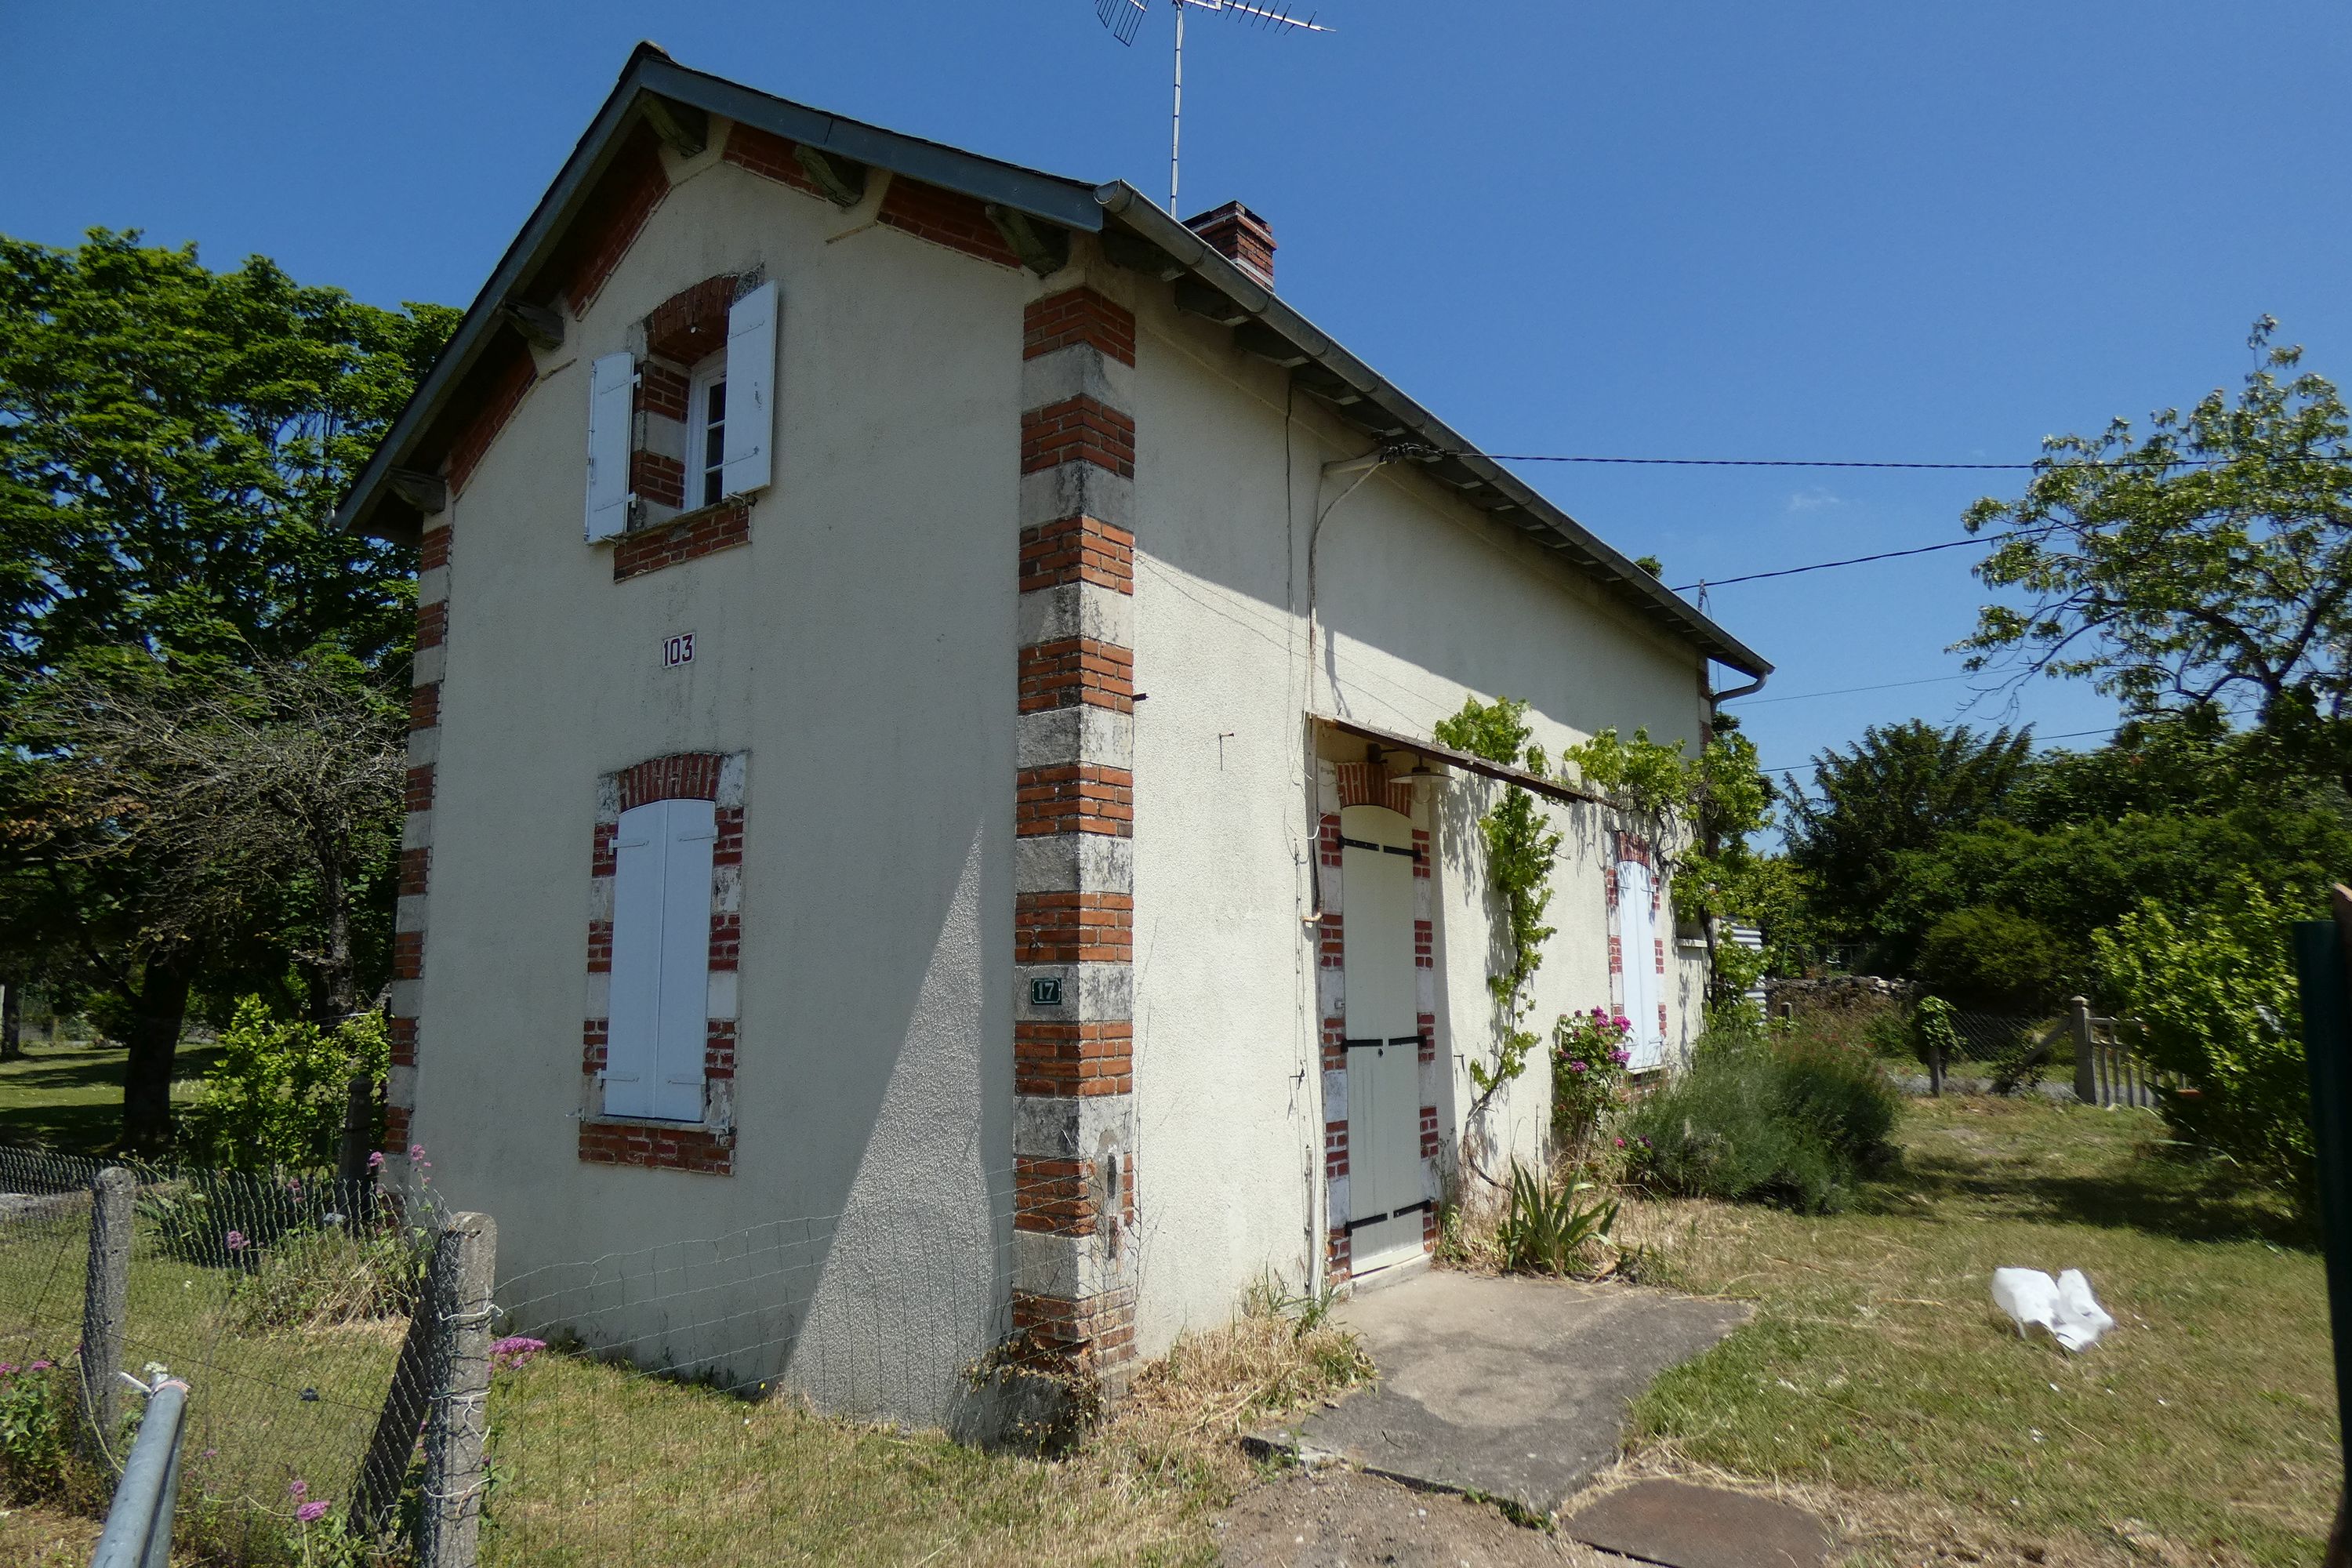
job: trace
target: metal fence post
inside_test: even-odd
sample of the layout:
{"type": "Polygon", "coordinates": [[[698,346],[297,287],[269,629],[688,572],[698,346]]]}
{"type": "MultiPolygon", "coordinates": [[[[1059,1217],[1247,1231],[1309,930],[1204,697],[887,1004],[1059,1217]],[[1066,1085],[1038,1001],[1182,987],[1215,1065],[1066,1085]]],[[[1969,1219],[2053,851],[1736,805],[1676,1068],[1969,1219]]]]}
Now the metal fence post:
{"type": "Polygon", "coordinates": [[[436,1242],[424,1309],[436,1316],[433,1399],[425,1430],[425,1466],[419,1549],[420,1568],[476,1568],[486,1472],[484,1445],[489,1378],[496,1230],[494,1219],[478,1212],[451,1215],[436,1242]]]}
{"type": "Polygon", "coordinates": [[[2100,1102],[2095,1071],[2094,1045],[2088,1000],[2078,994],[2069,999],[2069,1027],[2074,1045],[2074,1083],[2076,1099],[2081,1103],[2094,1106],[2100,1102]]]}
{"type": "Polygon", "coordinates": [[[118,1426],[120,1391],[118,1381],[124,1339],[135,1179],[130,1170],[108,1166],[94,1176],[79,1364],[82,1395],[81,1449],[91,1460],[105,1460],[118,1426]]]}

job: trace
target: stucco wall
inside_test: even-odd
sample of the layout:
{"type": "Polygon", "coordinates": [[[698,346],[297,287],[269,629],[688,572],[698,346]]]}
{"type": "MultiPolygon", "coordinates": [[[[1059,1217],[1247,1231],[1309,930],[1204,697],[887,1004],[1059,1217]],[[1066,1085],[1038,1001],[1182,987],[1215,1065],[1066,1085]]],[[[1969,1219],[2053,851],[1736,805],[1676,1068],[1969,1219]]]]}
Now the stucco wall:
{"type": "Polygon", "coordinates": [[[715,151],[692,162],[558,352],[451,510],[455,535],[415,1123],[446,1200],[497,1215],[509,1295],[585,1289],[576,1268],[530,1278],[531,1269],[653,1247],[604,1269],[608,1280],[658,1265],[751,1282],[656,1308],[637,1353],[648,1362],[727,1355],[730,1376],[768,1376],[806,1298],[817,1328],[793,1372],[850,1403],[941,1414],[1003,1296],[1010,1114],[1009,937],[1017,416],[1022,308],[1034,281],[880,226],[827,243],[856,221],[830,205],[720,162],[715,151]],[[652,756],[686,750],[749,752],[733,1175],[583,1164],[577,1156],[584,957],[596,776],[652,756]],[[607,549],[582,542],[587,370],[659,301],[708,276],[758,267],[782,286],[775,481],[752,509],[750,544],[615,584],[607,549]],[[791,1258],[803,1281],[787,1289],[766,1267],[690,1243],[816,1215],[791,1258]],[[691,630],[695,662],[665,671],[661,639],[691,630]]]}
{"type": "MultiPolygon", "coordinates": [[[[1323,1119],[1312,929],[1313,753],[1359,759],[1361,743],[1311,730],[1307,711],[1422,736],[1472,696],[1525,698],[1536,740],[1551,753],[1607,726],[1697,742],[1704,705],[1697,654],[1642,626],[1580,577],[1407,469],[1380,471],[1330,511],[1316,552],[1317,649],[1310,680],[1306,630],[1310,525],[1351,480],[1322,481],[1321,465],[1370,446],[1299,396],[1286,404],[1283,372],[1233,351],[1229,333],[1174,311],[1154,294],[1139,300],[1137,631],[1136,844],[1139,1342],[1150,1354],[1183,1328],[1222,1321],[1249,1282],[1270,1268],[1297,1288],[1318,1250],[1323,1119]]],[[[1493,1013],[1486,983],[1496,932],[1476,822],[1499,788],[1474,778],[1446,785],[1435,805],[1436,1002],[1442,1128],[1454,1146],[1472,1094],[1465,1061],[1492,1052],[1493,1013]]],[[[1535,984],[1537,1021],[1610,1000],[1602,821],[1591,808],[1551,808],[1565,834],[1549,919],[1558,929],[1535,984]]],[[[1499,1158],[1538,1152],[1549,1110],[1549,1081],[1540,1061],[1496,1100],[1489,1128],[1499,1158]]],[[[1696,1029],[1698,966],[1669,950],[1670,1043],[1696,1029]]]]}

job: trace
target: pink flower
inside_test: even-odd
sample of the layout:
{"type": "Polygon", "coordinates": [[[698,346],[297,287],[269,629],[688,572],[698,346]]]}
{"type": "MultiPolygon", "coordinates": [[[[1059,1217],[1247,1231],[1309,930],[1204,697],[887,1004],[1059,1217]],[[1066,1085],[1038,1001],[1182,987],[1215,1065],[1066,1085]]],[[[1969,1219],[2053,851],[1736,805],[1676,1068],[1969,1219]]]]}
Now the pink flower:
{"type": "Polygon", "coordinates": [[[421,1161],[425,1153],[425,1147],[420,1143],[414,1143],[409,1147],[408,1157],[413,1161],[421,1161]]]}
{"type": "Polygon", "coordinates": [[[504,1366],[520,1367],[546,1347],[544,1341],[528,1336],[508,1336],[496,1342],[491,1348],[491,1360],[494,1368],[504,1366]]]}
{"type": "Polygon", "coordinates": [[[239,1231],[233,1229],[226,1232],[224,1240],[229,1251],[236,1252],[241,1251],[248,1245],[247,1237],[239,1231]]]}
{"type": "Polygon", "coordinates": [[[298,1478],[289,1482],[288,1489],[288,1494],[290,1498],[299,1501],[306,1495],[308,1489],[306,1480],[298,1478]]]}
{"type": "Polygon", "coordinates": [[[1621,1033],[1631,1029],[1631,1020],[1620,1014],[1612,1017],[1611,1022],[1612,1026],[1621,1033]]]}
{"type": "Polygon", "coordinates": [[[1626,1141],[1623,1137],[1620,1136],[1614,1139],[1615,1146],[1622,1150],[1626,1145],[1626,1141]]]}
{"type": "Polygon", "coordinates": [[[26,1370],[29,1372],[38,1372],[50,1370],[54,1363],[47,1360],[35,1360],[29,1363],[26,1370]]]}
{"type": "Polygon", "coordinates": [[[1612,1052],[1612,1060],[1619,1065],[1624,1065],[1630,1061],[1630,1052],[1619,1047],[1612,1052]]]}
{"type": "Polygon", "coordinates": [[[324,1500],[314,1500],[303,1503],[296,1509],[296,1517],[299,1522],[306,1526],[316,1522],[329,1511],[330,1504],[324,1500]]]}
{"type": "Polygon", "coordinates": [[[1581,1060],[1572,1060],[1568,1065],[1572,1073],[1582,1074],[1588,1070],[1588,1064],[1581,1060]]]}
{"type": "Polygon", "coordinates": [[[382,1169],[385,1160],[385,1156],[382,1151],[372,1152],[366,1163],[371,1171],[382,1169]]]}

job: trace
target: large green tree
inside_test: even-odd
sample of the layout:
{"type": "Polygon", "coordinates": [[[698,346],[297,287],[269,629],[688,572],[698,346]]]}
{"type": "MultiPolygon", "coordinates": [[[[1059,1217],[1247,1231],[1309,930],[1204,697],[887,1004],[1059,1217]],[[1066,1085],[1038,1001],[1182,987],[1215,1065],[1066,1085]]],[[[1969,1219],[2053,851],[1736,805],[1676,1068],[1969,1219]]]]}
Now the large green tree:
{"type": "Polygon", "coordinates": [[[2212,710],[2239,719],[2352,787],[2352,425],[2334,384],[2301,367],[2301,348],[2273,345],[2273,321],[2263,318],[2248,340],[2259,361],[2234,400],[2217,388],[2189,409],[2156,413],[2143,436],[2120,418],[2097,436],[2052,437],[2022,498],[1978,501],[1964,520],[1970,531],[1993,531],[1997,545],[1976,570],[1987,586],[2011,592],[2011,600],[1984,607],[1968,647],[1971,668],[2091,679],[2135,712],[2212,710]]]}
{"type": "Polygon", "coordinates": [[[1916,720],[1895,725],[1870,727],[1849,750],[1827,750],[1814,758],[1810,789],[1784,779],[1789,859],[1812,891],[1816,912],[1826,929],[1843,940],[1893,947],[1880,960],[1901,967],[1916,957],[1916,942],[1885,929],[1880,914],[1905,881],[1903,856],[1934,847],[1945,836],[1996,816],[2021,778],[2031,754],[2031,731],[1999,729],[1985,734],[1962,725],[1945,730],[1916,720]]]}
{"type": "MultiPolygon", "coordinates": [[[[152,1148],[169,1137],[169,1073],[192,989],[218,963],[267,963],[275,942],[229,922],[173,921],[157,901],[205,872],[146,852],[91,858],[79,847],[108,806],[60,779],[71,759],[37,713],[53,710],[58,687],[143,666],[139,679],[202,691],[235,683],[258,662],[339,658],[361,679],[401,683],[413,619],[414,552],[331,530],[331,507],[453,328],[457,312],[422,304],[393,311],[360,303],[336,289],[300,286],[263,258],[222,273],[203,267],[194,247],[149,247],[133,233],[92,232],[79,247],[56,248],[0,237],[0,725],[6,726],[0,771],[0,879],[16,900],[0,928],[17,962],[95,994],[130,1044],[125,1141],[152,1148]]],[[[284,889],[252,889],[257,910],[284,903],[284,889]]]]}

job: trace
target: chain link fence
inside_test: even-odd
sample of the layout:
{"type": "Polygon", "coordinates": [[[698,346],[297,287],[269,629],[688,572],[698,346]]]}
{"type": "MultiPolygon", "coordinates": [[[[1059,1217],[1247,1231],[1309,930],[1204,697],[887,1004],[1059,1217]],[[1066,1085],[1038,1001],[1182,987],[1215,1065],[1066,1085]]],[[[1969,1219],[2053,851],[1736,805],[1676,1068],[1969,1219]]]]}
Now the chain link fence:
{"type": "MultiPolygon", "coordinates": [[[[194,1388],[187,1408],[177,1539],[183,1550],[229,1563],[299,1561],[345,1532],[443,1218],[428,1194],[393,1202],[366,1182],[147,1166],[0,1147],[0,1421],[14,1420],[7,1480],[20,1493],[55,1489],[79,1502],[102,1501],[135,1434],[140,1397],[117,1373],[150,1382],[162,1368],[194,1388]],[[106,1166],[127,1171],[118,1201],[93,1185],[106,1166]],[[84,1326],[95,1321],[114,1343],[89,1344],[84,1326]]],[[[400,1474],[374,1479],[375,1496],[396,1500],[408,1474],[415,1428],[391,1461],[400,1474]]],[[[407,1402],[422,1409],[430,1390],[416,1388],[407,1402]]]]}

